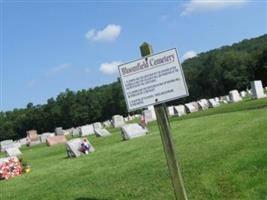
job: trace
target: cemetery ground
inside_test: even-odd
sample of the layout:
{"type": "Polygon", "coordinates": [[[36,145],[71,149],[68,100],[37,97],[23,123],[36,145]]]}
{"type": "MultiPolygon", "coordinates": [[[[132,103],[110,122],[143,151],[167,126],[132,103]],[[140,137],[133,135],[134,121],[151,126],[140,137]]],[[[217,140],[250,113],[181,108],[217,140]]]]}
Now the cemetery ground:
{"type": "MultiPolygon", "coordinates": [[[[89,139],[96,150],[94,153],[77,158],[67,159],[65,145],[57,145],[49,147],[41,145],[30,148],[22,147],[23,157],[31,164],[31,172],[7,181],[0,181],[0,200],[39,200],[43,199],[56,200],[134,200],[169,200],[174,199],[172,188],[157,124],[153,122],[149,126],[150,133],[146,136],[127,141],[122,141],[120,129],[109,129],[113,136],[98,138],[89,135],[89,139]]],[[[267,200],[267,194],[267,103],[267,98],[256,100],[246,100],[239,103],[223,105],[217,108],[190,114],[181,118],[175,117],[170,119],[174,139],[189,200],[267,200]]]]}

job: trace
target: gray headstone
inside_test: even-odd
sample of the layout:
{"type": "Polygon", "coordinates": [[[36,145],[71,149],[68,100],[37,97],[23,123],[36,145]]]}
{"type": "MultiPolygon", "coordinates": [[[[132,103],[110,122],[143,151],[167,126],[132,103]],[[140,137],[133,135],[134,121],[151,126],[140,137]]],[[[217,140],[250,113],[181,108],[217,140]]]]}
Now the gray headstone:
{"type": "Polygon", "coordinates": [[[211,108],[214,108],[220,106],[219,102],[215,101],[215,99],[212,99],[212,98],[208,100],[209,104],[210,109],[211,108]]]}
{"type": "Polygon", "coordinates": [[[153,105],[149,106],[146,108],[151,111],[152,115],[152,119],[155,120],[157,120],[155,110],[153,105]]]}
{"type": "Polygon", "coordinates": [[[190,113],[197,112],[198,110],[199,109],[195,106],[194,105],[192,101],[191,103],[187,103],[185,104],[186,110],[189,114],[190,113]]]}
{"type": "MultiPolygon", "coordinates": [[[[77,138],[75,139],[69,140],[66,145],[66,147],[67,153],[69,157],[78,157],[83,153],[80,150],[82,142],[82,138],[77,138]]],[[[90,143],[89,141],[90,146],[89,153],[91,153],[95,151],[94,147],[90,144],[90,143]]]]}
{"type": "Polygon", "coordinates": [[[243,98],[247,96],[247,92],[245,91],[241,91],[240,94],[241,97],[243,98]]]}
{"type": "Polygon", "coordinates": [[[152,111],[150,110],[144,110],[143,113],[145,119],[145,123],[148,123],[154,121],[152,111]]]}
{"type": "Polygon", "coordinates": [[[99,122],[95,122],[93,125],[93,127],[94,129],[99,128],[101,129],[102,128],[102,124],[99,122]]]}
{"type": "Polygon", "coordinates": [[[7,150],[5,149],[12,148],[20,148],[21,146],[21,144],[19,142],[15,141],[11,142],[13,143],[5,143],[1,144],[1,152],[5,152],[7,150]]]}
{"type": "Polygon", "coordinates": [[[113,125],[115,128],[123,126],[125,123],[124,124],[124,120],[123,116],[119,115],[115,115],[112,117],[113,125]]]}
{"type": "Polygon", "coordinates": [[[19,140],[19,143],[22,145],[26,145],[27,143],[27,138],[23,138],[19,140]]]}
{"type": "Polygon", "coordinates": [[[122,131],[122,135],[124,140],[128,140],[134,138],[142,136],[145,136],[148,131],[138,124],[136,123],[132,123],[134,124],[128,124],[124,125],[121,129],[122,131]]]}
{"type": "Polygon", "coordinates": [[[99,128],[95,129],[95,133],[97,137],[102,137],[111,135],[111,133],[105,129],[104,128],[102,129],[97,129],[99,128]]]}
{"type": "Polygon", "coordinates": [[[178,115],[179,117],[185,115],[186,115],[186,109],[184,105],[177,105],[179,106],[174,106],[174,111],[175,115],[178,115]]]}
{"type": "Polygon", "coordinates": [[[46,132],[48,133],[44,133],[40,135],[40,139],[41,143],[46,143],[47,142],[47,138],[50,137],[56,136],[55,135],[54,133],[46,132]]]}
{"type": "Polygon", "coordinates": [[[80,129],[80,136],[85,136],[92,135],[96,132],[94,132],[94,128],[93,125],[83,125],[85,126],[81,126],[80,129]]]}
{"type": "Polygon", "coordinates": [[[242,101],[242,98],[240,96],[238,91],[237,90],[233,90],[229,92],[230,101],[233,102],[237,102],[242,101]]]}
{"type": "Polygon", "coordinates": [[[1,141],[0,144],[0,148],[1,152],[4,152],[5,151],[5,147],[9,144],[13,143],[13,140],[3,140],[5,141],[1,141]]]}
{"type": "Polygon", "coordinates": [[[201,110],[205,110],[209,108],[209,104],[208,100],[204,99],[202,99],[197,102],[199,106],[199,107],[201,110]]]}
{"type": "Polygon", "coordinates": [[[81,134],[81,132],[80,127],[76,127],[78,128],[73,128],[72,132],[72,136],[80,136],[81,134]]]}
{"type": "Polygon", "coordinates": [[[6,155],[9,157],[14,156],[21,156],[22,154],[20,150],[16,147],[10,147],[12,148],[8,148],[4,151],[6,151],[6,155]]]}
{"type": "Polygon", "coordinates": [[[64,135],[64,131],[62,127],[56,127],[55,130],[55,135],[64,135]]]}
{"type": "Polygon", "coordinates": [[[103,122],[104,127],[108,127],[107,128],[111,126],[111,121],[109,120],[107,120],[103,122]]]}
{"type": "Polygon", "coordinates": [[[253,98],[258,99],[266,97],[265,93],[264,95],[263,85],[262,87],[262,82],[259,80],[255,80],[257,81],[253,81],[251,82],[251,86],[252,94],[253,98]]]}
{"type": "Polygon", "coordinates": [[[167,107],[167,112],[169,116],[174,116],[175,114],[174,110],[174,106],[171,106],[167,107]]]}

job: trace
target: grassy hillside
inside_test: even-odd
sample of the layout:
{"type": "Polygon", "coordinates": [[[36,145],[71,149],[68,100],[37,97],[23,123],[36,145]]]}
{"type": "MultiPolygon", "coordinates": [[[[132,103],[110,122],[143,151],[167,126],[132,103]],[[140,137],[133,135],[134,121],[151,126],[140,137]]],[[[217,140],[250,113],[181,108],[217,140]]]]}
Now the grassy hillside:
{"type": "MultiPolygon", "coordinates": [[[[94,154],[74,159],[67,159],[64,144],[48,148],[44,145],[23,149],[24,158],[30,162],[32,169],[30,173],[10,180],[0,182],[0,200],[40,200],[44,199],[55,200],[61,199],[68,200],[168,200],[174,199],[172,188],[158,129],[156,123],[151,123],[149,127],[150,131],[149,135],[129,141],[121,141],[120,129],[112,129],[112,136],[104,138],[88,137],[96,149],[94,154]]],[[[239,103],[226,105],[205,111],[188,115],[182,118],[172,118],[171,123],[177,152],[181,165],[189,200],[267,200],[267,110],[267,98],[259,100],[249,100],[239,103]]]]}

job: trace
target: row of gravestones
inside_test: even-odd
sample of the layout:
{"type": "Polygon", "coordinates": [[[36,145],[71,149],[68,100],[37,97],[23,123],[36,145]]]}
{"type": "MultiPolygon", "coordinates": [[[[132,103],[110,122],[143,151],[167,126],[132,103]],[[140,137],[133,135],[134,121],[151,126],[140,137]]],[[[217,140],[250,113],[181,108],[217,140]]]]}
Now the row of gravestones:
{"type": "Polygon", "coordinates": [[[172,116],[176,115],[180,117],[181,116],[188,114],[186,113],[191,113],[196,112],[200,110],[205,110],[209,108],[219,107],[221,103],[233,103],[238,102],[243,100],[243,98],[250,97],[256,99],[267,97],[266,96],[265,92],[264,94],[264,89],[267,93],[267,87],[263,88],[262,83],[261,81],[252,81],[251,84],[251,90],[241,91],[239,94],[238,90],[233,90],[229,92],[229,95],[222,96],[209,99],[204,99],[184,104],[186,105],[169,106],[167,109],[169,115],[172,116]]]}

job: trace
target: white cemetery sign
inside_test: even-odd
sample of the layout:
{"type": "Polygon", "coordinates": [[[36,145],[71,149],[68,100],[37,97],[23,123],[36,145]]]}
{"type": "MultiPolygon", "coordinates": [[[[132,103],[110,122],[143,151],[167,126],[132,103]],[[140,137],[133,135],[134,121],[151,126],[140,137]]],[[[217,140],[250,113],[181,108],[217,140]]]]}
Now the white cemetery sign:
{"type": "Polygon", "coordinates": [[[138,110],[139,109],[169,101],[183,97],[188,96],[188,91],[181,65],[180,65],[176,49],[173,49],[139,59],[135,61],[124,64],[118,66],[124,93],[125,98],[127,105],[128,111],[138,110]]]}

